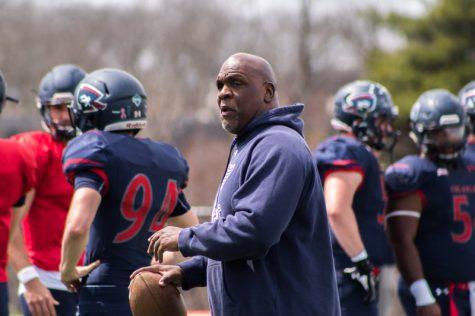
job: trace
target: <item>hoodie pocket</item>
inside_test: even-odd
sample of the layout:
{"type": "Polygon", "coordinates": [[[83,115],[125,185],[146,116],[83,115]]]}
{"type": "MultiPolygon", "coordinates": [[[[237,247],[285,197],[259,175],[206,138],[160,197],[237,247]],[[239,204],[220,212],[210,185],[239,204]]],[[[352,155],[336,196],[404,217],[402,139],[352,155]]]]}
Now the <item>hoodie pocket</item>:
{"type": "Polygon", "coordinates": [[[233,316],[238,315],[236,311],[236,305],[234,300],[229,294],[229,292],[226,287],[226,280],[223,271],[222,266],[220,262],[212,261],[210,260],[208,263],[207,274],[207,280],[209,299],[210,306],[213,311],[213,316],[233,316]]]}
{"type": "Polygon", "coordinates": [[[276,290],[272,281],[267,274],[258,267],[254,270],[244,261],[226,262],[222,267],[223,273],[223,287],[227,297],[231,299],[235,307],[235,315],[244,316],[252,316],[256,315],[263,316],[273,316],[278,315],[276,305],[276,298],[275,296],[276,290]]]}

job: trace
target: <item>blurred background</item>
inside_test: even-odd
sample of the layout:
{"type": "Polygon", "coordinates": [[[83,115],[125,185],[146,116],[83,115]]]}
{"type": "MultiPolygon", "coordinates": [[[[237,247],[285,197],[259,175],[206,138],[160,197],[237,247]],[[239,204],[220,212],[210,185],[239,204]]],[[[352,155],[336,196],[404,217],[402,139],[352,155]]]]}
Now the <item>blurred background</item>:
{"type": "MultiPolygon", "coordinates": [[[[43,75],[56,64],[74,63],[89,71],[105,67],[121,68],[135,75],[144,85],[148,93],[149,124],[143,135],[171,143],[182,151],[190,165],[190,183],[186,193],[191,205],[211,205],[225,165],[231,136],[222,130],[217,115],[215,79],[222,62],[231,54],[241,51],[257,54],[269,60],[276,72],[281,104],[305,102],[305,135],[311,149],[330,134],[331,98],[338,88],[350,80],[369,79],[380,82],[388,88],[401,112],[397,126],[407,132],[408,111],[419,94],[430,88],[446,88],[455,94],[468,81],[475,79],[475,6],[473,0],[237,0],[232,1],[148,0],[137,1],[129,0],[0,0],[0,67],[7,81],[9,93],[22,99],[20,106],[9,104],[0,117],[0,135],[4,137],[26,130],[40,129],[40,116],[35,106],[35,91],[43,75]]],[[[415,149],[404,134],[395,152],[395,159],[415,149]]]]}

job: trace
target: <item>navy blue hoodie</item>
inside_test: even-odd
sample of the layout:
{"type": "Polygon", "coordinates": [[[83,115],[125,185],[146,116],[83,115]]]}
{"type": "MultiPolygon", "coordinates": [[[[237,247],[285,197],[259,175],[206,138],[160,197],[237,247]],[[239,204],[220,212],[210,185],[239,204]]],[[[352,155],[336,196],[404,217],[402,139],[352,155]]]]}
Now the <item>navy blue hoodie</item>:
{"type": "Polygon", "coordinates": [[[179,235],[179,248],[184,256],[196,256],[180,265],[184,272],[183,289],[207,285],[211,309],[214,316],[243,315],[249,316],[282,315],[314,315],[331,316],[340,314],[328,225],[321,184],[313,163],[312,156],[302,135],[303,121],[298,117],[303,110],[303,104],[272,109],[262,114],[245,127],[233,142],[226,171],[217,194],[211,222],[184,229],[179,235]]]}

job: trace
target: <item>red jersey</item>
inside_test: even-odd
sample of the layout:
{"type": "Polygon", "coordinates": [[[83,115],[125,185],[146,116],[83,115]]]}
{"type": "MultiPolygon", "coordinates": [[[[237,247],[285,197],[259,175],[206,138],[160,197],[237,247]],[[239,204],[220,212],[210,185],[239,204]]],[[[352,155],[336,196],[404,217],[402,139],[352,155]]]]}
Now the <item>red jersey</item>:
{"type": "Polygon", "coordinates": [[[7,256],[7,251],[11,214],[11,207],[17,203],[27,191],[35,185],[36,174],[35,173],[35,162],[32,153],[25,147],[15,142],[8,140],[0,139],[0,155],[1,159],[0,168],[0,282],[7,282],[6,268],[7,256]]]}
{"type": "Polygon", "coordinates": [[[36,266],[44,270],[51,271],[58,271],[61,257],[61,243],[67,215],[73,193],[73,188],[68,182],[62,171],[61,159],[63,150],[65,146],[63,143],[57,140],[50,133],[37,131],[24,133],[16,135],[12,138],[26,144],[34,153],[37,166],[37,170],[36,175],[38,180],[35,189],[35,196],[30,209],[23,221],[23,225],[25,245],[31,262],[36,266]]]}

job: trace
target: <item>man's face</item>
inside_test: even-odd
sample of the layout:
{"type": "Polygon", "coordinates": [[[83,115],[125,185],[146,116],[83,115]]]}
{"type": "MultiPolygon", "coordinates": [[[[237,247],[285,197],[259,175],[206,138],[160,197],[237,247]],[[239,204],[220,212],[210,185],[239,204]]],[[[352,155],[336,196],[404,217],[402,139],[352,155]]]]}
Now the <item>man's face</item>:
{"type": "Polygon", "coordinates": [[[239,134],[248,123],[255,117],[262,112],[265,106],[264,100],[265,90],[265,86],[262,78],[252,68],[236,59],[231,58],[224,63],[219,73],[216,81],[218,92],[217,97],[217,101],[220,112],[220,117],[223,128],[233,134],[239,134]]]}
{"type": "Polygon", "coordinates": [[[48,105],[47,107],[47,111],[48,111],[52,121],[56,126],[63,127],[67,127],[71,126],[71,124],[68,109],[68,105],[66,104],[61,104],[57,105],[48,105]]]}
{"type": "Polygon", "coordinates": [[[463,126],[447,127],[427,132],[426,139],[430,143],[438,149],[439,153],[448,155],[453,154],[459,151],[464,141],[465,130],[465,126],[461,125],[463,126]]]}

